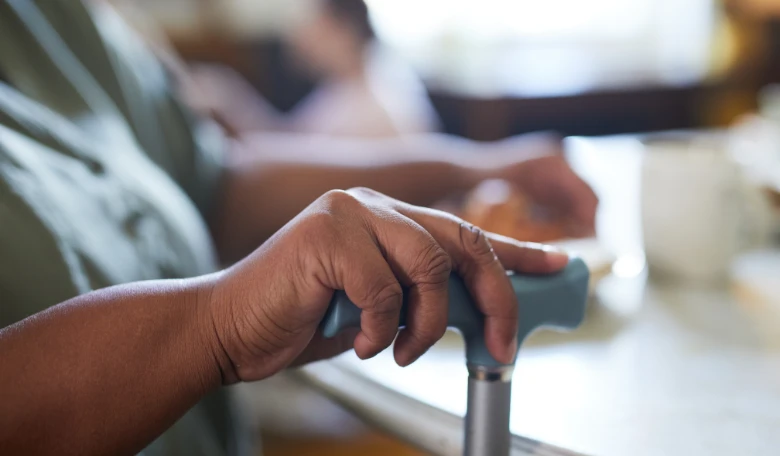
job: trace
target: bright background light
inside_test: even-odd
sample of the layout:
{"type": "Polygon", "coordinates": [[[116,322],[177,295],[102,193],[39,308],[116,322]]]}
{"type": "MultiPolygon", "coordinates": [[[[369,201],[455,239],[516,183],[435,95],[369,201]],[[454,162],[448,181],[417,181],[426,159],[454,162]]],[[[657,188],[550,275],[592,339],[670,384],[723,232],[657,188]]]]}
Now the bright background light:
{"type": "Polygon", "coordinates": [[[683,84],[696,82],[705,77],[710,65],[710,51],[717,10],[714,0],[377,0],[368,0],[374,22],[381,38],[414,64],[428,78],[460,89],[527,95],[561,94],[582,91],[597,85],[618,86],[647,83],[683,84]]]}
{"type": "Polygon", "coordinates": [[[459,29],[473,39],[490,39],[521,38],[531,40],[589,37],[590,38],[605,37],[609,38],[628,37],[646,29],[654,0],[491,0],[474,1],[470,0],[368,0],[370,7],[380,29],[396,40],[410,43],[446,32],[450,29],[459,29]]]}

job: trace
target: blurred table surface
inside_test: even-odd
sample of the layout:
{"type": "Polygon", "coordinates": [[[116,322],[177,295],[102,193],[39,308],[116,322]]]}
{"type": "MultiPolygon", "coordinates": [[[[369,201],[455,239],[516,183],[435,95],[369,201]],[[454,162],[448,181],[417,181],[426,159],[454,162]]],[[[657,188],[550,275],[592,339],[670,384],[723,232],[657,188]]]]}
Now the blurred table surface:
{"type": "MultiPolygon", "coordinates": [[[[617,256],[612,273],[598,284],[583,327],[571,334],[537,333],[522,348],[514,376],[511,427],[515,437],[515,454],[570,454],[533,441],[584,454],[601,455],[772,455],[780,453],[780,252],[769,250],[748,253],[736,262],[732,282],[719,288],[654,282],[644,273],[638,205],[642,147],[634,137],[592,139],[571,138],[566,145],[571,163],[595,188],[600,197],[599,242],[617,256]]],[[[365,363],[350,355],[304,368],[301,378],[385,429],[435,454],[459,454],[461,419],[465,413],[467,381],[461,341],[454,335],[448,336],[416,364],[404,369],[395,366],[389,351],[365,363]]]]}

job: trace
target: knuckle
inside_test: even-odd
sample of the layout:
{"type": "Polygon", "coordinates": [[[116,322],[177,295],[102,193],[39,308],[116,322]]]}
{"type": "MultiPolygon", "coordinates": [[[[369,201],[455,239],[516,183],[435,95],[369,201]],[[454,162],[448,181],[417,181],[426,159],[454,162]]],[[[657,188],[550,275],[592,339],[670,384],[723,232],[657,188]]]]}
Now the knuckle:
{"type": "Polygon", "coordinates": [[[449,255],[437,244],[433,240],[424,246],[419,252],[413,269],[412,278],[416,283],[439,284],[445,282],[449,277],[452,267],[452,261],[449,255]]]}
{"type": "Polygon", "coordinates": [[[345,232],[348,226],[355,223],[358,219],[354,215],[363,213],[365,207],[356,197],[342,190],[332,190],[321,196],[315,210],[312,211],[307,218],[307,226],[315,230],[320,235],[324,233],[330,233],[335,237],[337,237],[345,232]]]}
{"type": "Polygon", "coordinates": [[[332,213],[336,214],[343,210],[353,209],[361,205],[360,201],[355,196],[349,192],[341,190],[331,190],[321,197],[326,210],[332,213]]]}
{"type": "Polygon", "coordinates": [[[374,197],[383,196],[382,194],[372,189],[365,187],[356,187],[348,189],[347,193],[358,197],[374,197]]]}
{"type": "Polygon", "coordinates": [[[465,222],[460,223],[460,242],[463,249],[474,261],[481,265],[485,265],[497,260],[497,258],[490,242],[483,230],[465,222]]]}
{"type": "Polygon", "coordinates": [[[387,208],[396,209],[402,204],[400,202],[378,191],[365,187],[356,187],[348,190],[347,192],[356,198],[368,204],[379,206],[383,206],[387,208]]]}
{"type": "Polygon", "coordinates": [[[328,210],[317,211],[307,215],[303,220],[296,224],[297,228],[302,230],[303,236],[308,237],[316,237],[320,244],[330,245],[334,245],[343,230],[342,228],[346,221],[339,213],[328,210]]]}

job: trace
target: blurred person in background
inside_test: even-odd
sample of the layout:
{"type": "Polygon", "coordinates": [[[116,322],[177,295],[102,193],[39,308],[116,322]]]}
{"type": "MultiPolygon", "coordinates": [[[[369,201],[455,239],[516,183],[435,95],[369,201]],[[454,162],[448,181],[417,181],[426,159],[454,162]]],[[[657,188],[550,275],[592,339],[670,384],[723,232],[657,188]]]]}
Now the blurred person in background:
{"type": "Polygon", "coordinates": [[[294,54],[304,67],[318,82],[316,89],[288,114],[278,113],[239,73],[224,66],[204,64],[192,67],[192,83],[188,91],[191,103],[221,121],[229,130],[244,133],[251,131],[283,131],[351,137],[384,138],[435,131],[438,127],[437,115],[420,80],[402,60],[394,57],[378,40],[370,21],[368,8],[363,0],[315,0],[313,12],[289,34],[288,42],[294,54]]]}
{"type": "MultiPolygon", "coordinates": [[[[560,215],[572,233],[592,233],[597,201],[589,187],[568,168],[554,139],[536,136],[483,145],[445,136],[416,136],[401,140],[358,140],[296,135],[250,135],[231,141],[210,120],[198,117],[180,100],[164,67],[138,35],[102,0],[0,2],[0,127],[0,329],[0,453],[192,455],[248,454],[248,444],[220,386],[266,378],[290,365],[334,355],[353,346],[365,358],[388,345],[395,333],[392,312],[375,321],[385,330],[375,343],[354,333],[328,344],[314,333],[334,289],[347,289],[360,277],[384,290],[380,278],[412,285],[430,280],[444,283],[453,260],[459,273],[473,276],[472,291],[499,306],[482,310],[497,313],[493,347],[496,357],[507,358],[516,315],[500,314],[517,308],[509,297],[496,295],[507,286],[504,268],[547,273],[564,265],[566,257],[483,232],[451,216],[406,204],[428,204],[494,177],[511,181],[560,215]],[[403,265],[432,253],[441,268],[426,260],[417,275],[403,265]],[[367,185],[405,203],[369,191],[325,192],[367,185]]],[[[400,337],[395,349],[400,364],[408,364],[429,345],[446,315],[436,310],[431,325],[415,325],[428,332],[422,345],[410,335],[400,337]]],[[[379,296],[363,286],[354,288],[369,300],[379,296]]]]}

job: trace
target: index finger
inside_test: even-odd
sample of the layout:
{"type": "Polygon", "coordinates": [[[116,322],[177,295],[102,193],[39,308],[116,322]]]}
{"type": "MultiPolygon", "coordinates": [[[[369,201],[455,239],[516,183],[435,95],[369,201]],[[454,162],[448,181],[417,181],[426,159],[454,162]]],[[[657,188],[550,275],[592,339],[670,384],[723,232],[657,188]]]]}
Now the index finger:
{"type": "Polygon", "coordinates": [[[566,267],[569,261],[568,254],[552,246],[534,243],[523,242],[504,236],[492,233],[486,234],[505,269],[520,273],[535,274],[548,274],[557,272],[566,267]]]}

